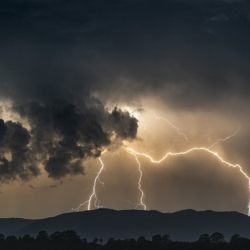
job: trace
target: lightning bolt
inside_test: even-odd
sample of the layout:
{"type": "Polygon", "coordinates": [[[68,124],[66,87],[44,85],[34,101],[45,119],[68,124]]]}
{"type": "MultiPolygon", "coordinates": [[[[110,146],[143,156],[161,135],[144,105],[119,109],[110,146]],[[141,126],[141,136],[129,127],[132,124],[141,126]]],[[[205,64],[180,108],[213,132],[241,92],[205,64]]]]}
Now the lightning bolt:
{"type": "Polygon", "coordinates": [[[180,131],[180,129],[173,124],[168,120],[166,118],[160,117],[155,114],[153,115],[158,119],[164,120],[165,121],[176,130],[179,135],[179,136],[183,136],[185,139],[187,144],[188,140],[188,139],[186,135],[180,131]]]}
{"type": "Polygon", "coordinates": [[[223,142],[231,138],[232,137],[234,137],[240,130],[240,125],[239,127],[235,132],[234,134],[230,135],[227,137],[223,139],[218,139],[217,142],[216,142],[209,147],[208,149],[210,149],[216,145],[220,142],[223,142]]]}
{"type": "MultiPolygon", "coordinates": [[[[147,209],[146,205],[143,201],[145,196],[144,192],[142,188],[142,182],[143,174],[140,162],[137,156],[142,156],[147,158],[153,163],[158,164],[162,162],[170,156],[178,156],[185,155],[191,153],[195,151],[203,151],[210,154],[216,158],[221,162],[229,167],[238,168],[241,173],[246,177],[248,181],[249,191],[250,189],[250,177],[247,175],[239,164],[233,164],[225,160],[216,152],[210,149],[219,143],[227,140],[236,135],[240,130],[240,126],[234,134],[230,135],[223,139],[219,139],[213,144],[209,148],[203,147],[194,147],[188,150],[179,152],[171,152],[172,148],[174,147],[175,143],[179,141],[181,136],[185,138],[187,144],[188,140],[186,135],[180,131],[180,129],[174,125],[168,120],[162,117],[154,115],[157,119],[161,119],[167,122],[171,126],[175,129],[179,136],[179,138],[174,141],[173,144],[167,153],[160,159],[156,160],[147,153],[138,152],[131,148],[126,147],[127,152],[133,155],[138,165],[139,178],[138,183],[138,189],[140,193],[140,202],[134,207],[142,206],[145,211],[147,209]]],[[[101,157],[98,158],[101,164],[101,166],[94,180],[92,192],[88,200],[81,204],[75,209],[72,208],[71,211],[79,211],[81,207],[87,204],[87,209],[90,210],[91,208],[92,201],[94,198],[94,206],[97,208],[101,208],[100,201],[97,196],[96,189],[97,181],[104,187],[104,183],[100,181],[100,176],[105,167],[101,157]]],[[[247,206],[248,210],[248,216],[250,216],[250,198],[247,206]]],[[[103,154],[108,150],[106,150],[101,153],[103,154]]]]}
{"type": "MultiPolygon", "coordinates": [[[[139,176],[138,185],[138,190],[140,191],[141,195],[140,199],[140,203],[136,204],[135,208],[139,207],[137,206],[142,206],[146,211],[146,206],[143,202],[143,199],[145,196],[144,192],[142,188],[141,184],[143,173],[141,167],[141,165],[136,153],[134,153],[127,149],[127,152],[133,154],[135,158],[138,165],[138,170],[140,174],[139,176]]],[[[179,136],[179,138],[175,140],[174,141],[172,145],[169,150],[171,150],[175,145],[175,143],[180,141],[180,137],[183,136],[185,139],[187,144],[188,140],[188,139],[186,135],[181,132],[180,131],[178,127],[177,127],[168,120],[162,117],[160,117],[154,114],[154,115],[157,119],[161,119],[165,121],[176,130],[179,136]]]]}
{"type": "MultiPolygon", "coordinates": [[[[153,159],[150,155],[143,153],[138,152],[134,150],[131,148],[127,148],[127,150],[128,152],[136,155],[143,156],[149,159],[152,163],[156,163],[158,164],[160,163],[170,156],[176,156],[185,155],[190,153],[194,151],[204,151],[214,156],[215,157],[221,162],[229,167],[238,168],[243,175],[247,178],[249,185],[249,191],[250,189],[250,177],[243,171],[242,167],[238,164],[233,164],[223,159],[218,153],[213,151],[208,148],[202,147],[195,147],[186,151],[174,153],[170,152],[166,153],[161,159],[157,160],[153,159]]],[[[248,208],[248,214],[250,217],[250,201],[249,199],[248,208]]]]}
{"type": "MultiPolygon", "coordinates": [[[[179,128],[174,125],[166,119],[155,115],[156,119],[162,119],[172,126],[177,132],[179,135],[179,139],[174,140],[173,144],[170,148],[168,153],[162,158],[159,160],[155,160],[147,153],[139,153],[134,150],[131,148],[127,148],[127,152],[135,156],[136,161],[138,164],[138,170],[140,174],[138,184],[138,188],[141,194],[140,201],[140,203],[136,204],[136,208],[139,206],[143,206],[145,211],[147,206],[143,203],[143,199],[145,195],[141,185],[142,177],[143,174],[141,169],[141,165],[137,155],[143,156],[147,158],[153,163],[159,163],[163,161],[169,156],[175,156],[184,155],[189,153],[193,151],[205,151],[213,155],[223,163],[226,164],[231,167],[235,167],[239,168],[241,173],[248,179],[249,183],[249,190],[250,188],[250,179],[243,170],[241,166],[238,164],[232,164],[224,160],[215,152],[210,149],[219,143],[219,142],[223,142],[233,137],[240,131],[240,127],[231,135],[230,135],[223,139],[219,139],[213,144],[208,148],[200,147],[202,148],[193,148],[189,150],[183,152],[175,153],[170,152],[170,150],[174,147],[175,143],[179,141],[181,136],[182,136],[186,139],[186,143],[188,139],[186,135],[181,132],[180,132],[179,128]]],[[[248,215],[250,215],[250,201],[249,199],[248,210],[248,215]]]]}
{"type": "Polygon", "coordinates": [[[138,188],[141,194],[140,201],[140,203],[138,204],[136,204],[135,209],[139,206],[143,206],[144,210],[146,210],[146,206],[143,202],[143,198],[145,197],[144,190],[143,192],[142,187],[141,185],[143,173],[141,169],[141,165],[137,157],[137,155],[128,151],[129,153],[133,154],[135,158],[138,165],[138,170],[140,174],[139,177],[138,184],[138,188]]]}
{"type": "MultiPolygon", "coordinates": [[[[93,197],[95,199],[94,206],[99,209],[100,208],[102,208],[103,207],[99,204],[101,203],[96,193],[96,188],[97,180],[104,188],[104,183],[100,181],[100,176],[102,172],[105,168],[104,164],[101,158],[102,157],[98,157],[98,159],[101,164],[101,166],[94,180],[92,191],[92,192],[88,200],[81,204],[76,208],[71,208],[70,212],[71,211],[79,211],[81,207],[87,204],[87,209],[90,210],[91,208],[92,201],[93,197]]],[[[108,150],[106,150],[101,153],[102,154],[103,154],[108,150]]]]}

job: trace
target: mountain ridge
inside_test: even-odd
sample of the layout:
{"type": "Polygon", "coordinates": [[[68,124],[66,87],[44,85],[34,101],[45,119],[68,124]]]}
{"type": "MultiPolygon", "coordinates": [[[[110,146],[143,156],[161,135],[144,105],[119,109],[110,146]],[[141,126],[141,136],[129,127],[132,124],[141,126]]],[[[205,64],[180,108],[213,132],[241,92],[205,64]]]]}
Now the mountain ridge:
{"type": "Polygon", "coordinates": [[[206,233],[211,234],[215,232],[222,232],[228,241],[232,235],[237,233],[243,237],[250,237],[250,217],[237,212],[216,212],[211,210],[201,211],[196,211],[191,209],[179,211],[171,213],[164,213],[154,210],[147,211],[139,210],[115,210],[103,208],[101,209],[79,212],[67,213],[47,218],[35,220],[15,219],[0,219],[0,233],[8,235],[22,236],[26,234],[36,236],[38,232],[44,230],[51,234],[57,231],[74,230],[82,237],[91,240],[95,237],[107,240],[112,237],[118,239],[133,238],[137,239],[138,237],[143,235],[147,238],[151,238],[154,234],[169,234],[172,240],[185,241],[194,241],[198,239],[200,235],[206,233]],[[19,227],[16,225],[20,222],[19,227]]]}

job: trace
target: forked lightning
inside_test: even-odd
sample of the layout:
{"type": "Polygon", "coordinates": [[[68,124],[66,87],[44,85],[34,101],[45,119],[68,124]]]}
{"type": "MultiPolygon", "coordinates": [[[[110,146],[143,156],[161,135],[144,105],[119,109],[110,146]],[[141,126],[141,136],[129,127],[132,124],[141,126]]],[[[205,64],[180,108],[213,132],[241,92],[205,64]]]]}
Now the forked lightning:
{"type": "Polygon", "coordinates": [[[142,206],[144,209],[145,210],[146,210],[146,206],[143,202],[143,198],[145,197],[144,190],[143,192],[142,187],[141,185],[143,173],[141,167],[141,165],[137,157],[137,155],[128,151],[129,153],[133,154],[135,158],[137,163],[138,163],[138,170],[140,175],[139,176],[138,184],[138,188],[141,194],[140,201],[140,203],[136,204],[135,208],[140,207],[138,206],[142,206]]]}
{"type": "MultiPolygon", "coordinates": [[[[233,164],[225,160],[216,152],[210,149],[219,143],[227,140],[236,135],[240,130],[239,126],[238,130],[231,135],[226,137],[227,138],[217,140],[216,142],[209,147],[194,147],[189,149],[185,151],[177,152],[173,152],[169,151],[160,159],[156,160],[151,156],[147,153],[142,153],[135,150],[129,147],[126,148],[127,152],[133,155],[138,165],[139,178],[138,183],[138,189],[140,192],[140,202],[136,205],[135,209],[140,206],[145,210],[147,209],[146,205],[143,200],[145,196],[144,192],[142,188],[142,180],[143,174],[140,162],[137,156],[142,156],[147,158],[153,163],[158,164],[162,162],[170,156],[179,156],[188,154],[197,151],[202,151],[207,153],[215,157],[221,162],[229,167],[238,168],[248,181],[249,189],[250,191],[250,177],[243,171],[242,167],[238,164],[233,164]]],[[[87,204],[87,209],[90,210],[91,208],[92,200],[95,199],[94,204],[95,208],[101,208],[100,201],[96,193],[96,185],[98,180],[103,187],[104,183],[100,181],[100,176],[105,167],[101,157],[98,157],[101,164],[101,167],[94,180],[92,192],[88,200],[81,204],[76,208],[70,210],[73,211],[79,211],[81,207],[87,204]]],[[[166,122],[176,130],[179,136],[183,136],[187,144],[188,140],[186,135],[180,131],[180,129],[174,125],[168,120],[164,118],[155,115],[155,118],[164,120],[166,122]]],[[[250,200],[249,198],[248,209],[248,214],[250,217],[250,200]]],[[[174,143],[177,141],[180,141],[175,139],[174,143]]],[[[101,153],[103,154],[107,151],[105,151],[101,153]]],[[[174,145],[170,148],[170,151],[174,145]]]]}
{"type": "MultiPolygon", "coordinates": [[[[161,159],[157,160],[154,159],[149,155],[145,153],[142,153],[138,152],[131,148],[127,148],[127,151],[132,154],[134,154],[138,156],[143,156],[149,159],[152,163],[156,163],[158,164],[160,163],[170,156],[176,156],[185,155],[195,151],[204,151],[214,156],[221,162],[229,167],[238,168],[243,175],[247,178],[249,186],[249,191],[250,189],[250,177],[243,171],[242,167],[238,164],[233,164],[223,159],[217,152],[213,151],[208,148],[202,147],[195,147],[188,150],[180,152],[172,153],[174,152],[167,152],[161,159]]],[[[248,210],[248,214],[250,217],[250,201],[249,199],[248,210]]],[[[231,136],[227,137],[230,138],[231,136]]],[[[218,140],[217,144],[219,142],[218,140]]],[[[214,143],[213,147],[215,145],[214,143]]]]}
{"type": "Polygon", "coordinates": [[[155,114],[153,115],[158,119],[164,120],[166,122],[176,130],[179,135],[179,136],[183,136],[185,139],[187,144],[188,140],[188,139],[186,135],[180,131],[180,129],[173,124],[168,120],[166,118],[160,117],[155,114]]]}
{"type": "MultiPolygon", "coordinates": [[[[100,176],[102,172],[105,168],[104,164],[100,156],[99,158],[98,158],[101,164],[101,167],[96,176],[94,180],[93,189],[92,187],[92,192],[88,200],[81,204],[76,208],[71,208],[70,212],[71,211],[79,211],[81,207],[82,207],[87,204],[89,205],[87,207],[89,211],[91,209],[92,199],[95,198],[94,206],[97,208],[101,208],[103,207],[99,204],[101,203],[96,193],[96,184],[98,180],[103,187],[104,185],[104,183],[100,181],[100,176]]],[[[106,150],[101,153],[102,154],[103,154],[108,150],[106,150]]]]}

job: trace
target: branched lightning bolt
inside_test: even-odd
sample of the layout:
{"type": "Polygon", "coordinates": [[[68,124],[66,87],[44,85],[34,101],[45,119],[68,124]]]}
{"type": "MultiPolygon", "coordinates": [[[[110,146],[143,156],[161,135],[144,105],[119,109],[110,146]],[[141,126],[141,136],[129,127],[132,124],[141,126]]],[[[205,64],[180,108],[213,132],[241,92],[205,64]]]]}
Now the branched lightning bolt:
{"type": "MultiPolygon", "coordinates": [[[[202,147],[195,147],[186,151],[174,153],[170,152],[166,153],[161,159],[157,160],[153,159],[150,155],[143,153],[138,152],[134,150],[131,148],[127,148],[127,151],[130,153],[137,155],[143,156],[147,158],[153,163],[160,163],[165,160],[168,156],[176,156],[185,155],[194,151],[204,151],[209,153],[216,157],[218,160],[230,167],[237,168],[238,168],[243,175],[247,178],[249,186],[249,190],[250,188],[250,177],[243,171],[242,167],[238,164],[233,164],[229,162],[224,160],[221,156],[218,155],[218,153],[213,151],[208,148],[202,147]]],[[[249,200],[248,209],[249,207],[248,214],[250,217],[250,202],[249,200]]]]}
{"type": "Polygon", "coordinates": [[[103,187],[104,183],[100,181],[99,176],[100,178],[100,175],[104,169],[104,165],[102,160],[100,156],[99,158],[98,158],[101,164],[101,167],[94,181],[94,183],[92,193],[88,201],[88,210],[90,210],[91,206],[91,202],[93,197],[95,197],[94,207],[95,206],[97,208],[101,208],[100,204],[100,200],[98,198],[96,192],[96,185],[97,179],[101,184],[103,187]]]}
{"type": "MultiPolygon", "coordinates": [[[[95,177],[93,185],[92,192],[88,200],[81,204],[76,208],[71,208],[70,212],[71,211],[76,211],[78,212],[83,205],[88,204],[87,208],[88,208],[89,211],[91,208],[92,199],[95,198],[94,206],[97,208],[101,208],[103,207],[99,204],[101,203],[96,193],[96,186],[97,180],[104,188],[104,183],[100,181],[100,176],[102,172],[105,168],[104,164],[101,158],[100,156],[98,159],[101,164],[101,167],[97,173],[96,177],[95,177]]],[[[103,154],[108,150],[106,150],[101,153],[102,154],[103,154]]]]}
{"type": "Polygon", "coordinates": [[[136,204],[135,208],[137,208],[139,206],[143,206],[144,210],[146,210],[146,206],[143,202],[143,198],[145,197],[144,190],[143,192],[141,184],[143,173],[141,169],[141,165],[137,157],[137,155],[128,151],[129,153],[133,154],[135,158],[137,163],[138,163],[138,170],[140,174],[138,182],[138,188],[141,194],[140,201],[140,203],[136,204]]]}
{"type": "MultiPolygon", "coordinates": [[[[162,117],[154,115],[157,119],[161,119],[165,121],[177,131],[179,138],[174,141],[173,144],[167,153],[160,159],[156,160],[151,156],[147,153],[138,152],[131,148],[127,147],[127,152],[133,155],[138,165],[139,178],[138,183],[138,189],[140,193],[140,201],[138,204],[130,203],[136,205],[135,208],[141,205],[145,211],[147,209],[146,205],[143,201],[145,196],[144,192],[142,188],[142,182],[143,174],[140,162],[137,156],[142,156],[147,158],[153,163],[159,164],[160,163],[170,156],[178,156],[185,155],[191,153],[195,151],[202,151],[206,152],[210,154],[216,158],[221,162],[229,167],[238,168],[248,181],[249,191],[250,189],[250,177],[243,171],[242,167],[238,164],[233,164],[225,160],[216,152],[210,149],[219,143],[227,140],[236,135],[240,130],[240,126],[235,133],[223,139],[219,139],[213,144],[209,148],[203,147],[194,147],[185,151],[177,152],[171,152],[172,148],[174,147],[175,143],[179,141],[180,137],[184,137],[187,144],[188,140],[186,135],[180,131],[180,129],[174,125],[168,120],[162,117]]],[[[87,209],[90,210],[91,208],[92,201],[94,198],[94,206],[97,208],[101,208],[100,203],[101,203],[97,195],[96,190],[97,180],[104,187],[104,183],[100,181],[100,176],[102,172],[105,168],[101,157],[98,157],[101,164],[101,167],[98,172],[94,180],[92,192],[88,200],[81,204],[76,208],[70,211],[78,211],[83,206],[87,204],[87,209]]],[[[250,198],[247,208],[248,208],[248,216],[250,216],[250,198]]],[[[105,150],[102,154],[106,152],[105,150]]]]}
{"type": "MultiPolygon", "coordinates": [[[[137,208],[139,206],[143,206],[144,210],[146,210],[146,206],[143,202],[143,199],[145,196],[144,192],[142,188],[141,184],[143,173],[141,167],[141,165],[137,156],[136,153],[130,152],[132,151],[127,150],[127,152],[133,154],[135,158],[138,165],[138,170],[140,174],[138,182],[138,188],[141,194],[140,201],[140,203],[136,204],[135,208],[137,208]]],[[[188,141],[188,139],[186,135],[181,132],[180,131],[178,127],[177,127],[168,120],[162,117],[160,117],[154,114],[154,115],[157,119],[161,119],[165,121],[176,130],[179,136],[179,138],[175,140],[174,141],[172,145],[169,150],[170,150],[174,147],[176,142],[180,141],[180,137],[183,136],[185,139],[187,143],[188,141]]]]}
{"type": "Polygon", "coordinates": [[[210,149],[216,145],[220,142],[223,142],[231,138],[232,137],[234,137],[240,130],[240,125],[239,127],[235,132],[234,134],[230,135],[227,137],[223,139],[218,139],[217,142],[216,142],[207,149],[210,149]]]}
{"type": "Polygon", "coordinates": [[[164,120],[165,121],[176,130],[179,135],[179,136],[183,136],[185,139],[187,144],[188,140],[188,139],[186,135],[180,131],[180,129],[173,124],[168,120],[166,118],[160,117],[155,114],[153,115],[158,119],[164,120]]]}

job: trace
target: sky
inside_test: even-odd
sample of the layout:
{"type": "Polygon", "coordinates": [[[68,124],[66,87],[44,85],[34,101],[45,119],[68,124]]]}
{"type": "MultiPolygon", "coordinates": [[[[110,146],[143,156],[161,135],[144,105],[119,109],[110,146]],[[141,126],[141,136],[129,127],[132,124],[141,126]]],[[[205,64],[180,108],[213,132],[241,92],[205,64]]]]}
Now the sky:
{"type": "MultiPolygon", "coordinates": [[[[176,153],[186,151],[194,147],[211,147],[215,142],[219,142],[210,149],[231,164],[239,164],[246,175],[250,176],[249,156],[250,146],[250,84],[250,48],[250,5],[249,1],[238,0],[163,0],[106,0],[2,0],[0,4],[0,207],[0,217],[43,218],[69,212],[71,208],[77,208],[91,197],[95,178],[103,163],[105,167],[96,183],[96,193],[100,206],[113,209],[145,209],[140,202],[142,189],[145,195],[142,200],[148,210],[158,210],[162,212],[173,212],[185,209],[247,212],[249,197],[249,180],[236,168],[224,164],[209,152],[198,150],[179,156],[169,156],[157,165],[144,156],[131,154],[130,148],[139,153],[146,153],[156,160],[160,159],[168,152],[176,153]],[[140,175],[138,161],[141,165],[142,177],[138,187],[140,175]],[[217,140],[226,138],[233,134],[228,140],[217,140]]],[[[90,209],[95,209],[95,195],[90,202],[90,209]]],[[[88,209],[88,202],[79,208],[79,212],[88,209]]]]}

